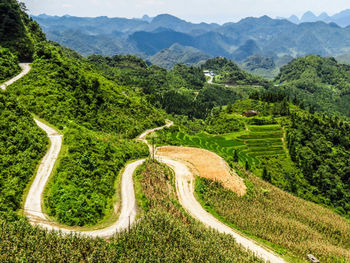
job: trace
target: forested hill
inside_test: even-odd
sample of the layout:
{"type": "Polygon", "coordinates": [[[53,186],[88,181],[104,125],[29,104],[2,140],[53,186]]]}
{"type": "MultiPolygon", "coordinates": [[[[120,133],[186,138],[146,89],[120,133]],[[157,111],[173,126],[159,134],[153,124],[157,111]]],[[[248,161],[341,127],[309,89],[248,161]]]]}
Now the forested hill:
{"type": "Polygon", "coordinates": [[[311,55],[306,57],[295,59],[281,69],[280,74],[275,78],[276,84],[280,85],[278,89],[283,89],[292,97],[293,97],[312,110],[319,110],[343,115],[350,116],[350,83],[350,66],[339,64],[334,58],[325,58],[315,55],[311,55]]]}
{"type": "Polygon", "coordinates": [[[201,66],[202,69],[212,71],[216,75],[213,81],[220,84],[237,85],[265,85],[269,82],[265,79],[257,76],[246,72],[238,67],[238,65],[231,60],[229,60],[223,57],[216,57],[208,60],[203,64],[201,66]]]}
{"type": "Polygon", "coordinates": [[[18,3],[13,0],[2,0],[0,3],[0,46],[4,47],[9,48],[11,52],[18,56],[20,60],[27,60],[31,61],[33,59],[33,55],[35,51],[35,44],[41,41],[45,41],[45,36],[41,30],[37,22],[35,21],[26,14],[26,9],[23,3],[18,3]]]}
{"type": "Polygon", "coordinates": [[[18,64],[18,60],[17,56],[16,56],[9,51],[9,49],[3,48],[0,47],[0,83],[10,78],[20,71],[20,68],[18,64]]]}

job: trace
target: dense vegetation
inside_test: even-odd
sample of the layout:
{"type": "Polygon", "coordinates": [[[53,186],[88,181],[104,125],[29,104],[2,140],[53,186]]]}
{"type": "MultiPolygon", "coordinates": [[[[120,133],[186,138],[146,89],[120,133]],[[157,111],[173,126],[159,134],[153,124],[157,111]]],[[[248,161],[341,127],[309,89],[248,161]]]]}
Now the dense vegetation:
{"type": "Polygon", "coordinates": [[[295,112],[291,117],[291,124],[288,129],[287,138],[289,152],[292,159],[302,171],[304,176],[312,187],[312,194],[314,199],[325,204],[336,208],[338,212],[350,216],[350,134],[350,127],[349,123],[344,123],[338,120],[324,116],[313,115],[306,112],[295,112]]]}
{"type": "Polygon", "coordinates": [[[213,81],[220,84],[235,85],[267,85],[267,80],[257,76],[248,73],[239,68],[237,64],[232,61],[222,57],[217,57],[212,59],[207,60],[201,67],[204,70],[208,70],[213,71],[216,75],[213,81]]]}
{"type": "Polygon", "coordinates": [[[19,3],[15,0],[2,0],[0,4],[0,46],[8,48],[21,60],[32,60],[35,49],[35,45],[39,42],[45,40],[45,36],[42,32],[37,22],[32,19],[25,13],[26,9],[25,5],[23,3],[19,3]]]}
{"type": "MultiPolygon", "coordinates": [[[[27,76],[8,87],[8,96],[15,96],[21,105],[62,130],[65,136],[63,150],[60,157],[61,161],[50,182],[46,194],[46,207],[48,213],[62,223],[81,226],[94,224],[109,215],[112,209],[112,198],[115,194],[115,184],[120,170],[128,160],[147,155],[147,147],[139,143],[130,140],[149,127],[153,127],[163,124],[165,116],[163,112],[154,108],[136,92],[106,79],[92,68],[86,61],[76,53],[52,43],[44,42],[36,42],[34,60],[31,71],[27,76]]],[[[23,180],[19,185],[23,188],[28,180],[23,180]]],[[[16,198],[20,201],[22,197],[19,191],[16,198]]],[[[8,195],[15,195],[7,188],[8,195]]]]}
{"type": "Polygon", "coordinates": [[[20,68],[18,65],[18,58],[14,55],[7,49],[3,48],[2,49],[0,45],[0,83],[12,77],[17,74],[20,70],[20,68]]]}
{"type": "Polygon", "coordinates": [[[147,128],[163,123],[163,115],[130,91],[117,85],[91,70],[90,66],[81,60],[71,58],[64,54],[60,48],[50,44],[40,45],[31,72],[24,78],[17,82],[9,89],[10,93],[14,94],[28,109],[58,127],[65,127],[69,121],[74,121],[88,128],[116,134],[120,134],[125,137],[133,138],[147,128]]]}
{"type": "Polygon", "coordinates": [[[51,181],[47,187],[45,202],[48,214],[52,216],[62,223],[69,225],[75,225],[79,226],[95,224],[106,216],[110,215],[113,208],[113,198],[116,193],[114,186],[120,171],[129,159],[136,159],[147,156],[148,152],[146,145],[128,140],[121,140],[116,136],[92,132],[85,128],[71,124],[64,134],[64,142],[66,149],[62,155],[59,166],[51,181]]]}
{"type": "Polygon", "coordinates": [[[203,178],[197,178],[195,189],[198,198],[205,208],[226,223],[263,242],[291,260],[291,262],[303,262],[307,260],[307,254],[311,253],[315,256],[322,262],[346,262],[350,261],[350,254],[349,250],[350,238],[350,225],[347,220],[327,209],[313,203],[298,198],[279,189],[249,173],[239,168],[241,174],[244,178],[247,186],[247,193],[244,197],[239,197],[231,191],[224,189],[218,182],[214,182],[203,178]]]}
{"type": "Polygon", "coordinates": [[[148,66],[140,58],[129,56],[115,56],[111,58],[97,55],[89,56],[89,61],[95,65],[106,77],[111,79],[122,85],[127,85],[144,92],[148,101],[165,109],[168,113],[186,116],[191,119],[198,118],[203,119],[208,116],[213,108],[217,106],[222,106],[234,102],[239,99],[247,97],[249,93],[257,90],[257,88],[247,86],[233,87],[225,87],[221,85],[213,85],[205,84],[205,78],[201,68],[191,67],[183,65],[175,65],[169,72],[157,66],[148,66]]]}
{"type": "Polygon", "coordinates": [[[276,82],[282,85],[276,89],[280,90],[284,90],[286,94],[313,110],[319,110],[334,114],[335,113],[343,115],[350,116],[350,104],[348,103],[350,99],[350,66],[341,64],[338,64],[336,60],[332,58],[323,58],[319,56],[311,55],[306,57],[293,60],[292,62],[282,68],[280,73],[277,77],[276,82]]]}
{"type": "Polygon", "coordinates": [[[3,93],[0,93],[0,128],[1,132],[0,139],[0,211],[14,211],[19,209],[21,205],[23,192],[33,175],[39,161],[43,157],[47,147],[48,142],[44,132],[37,127],[31,115],[21,106],[19,106],[16,100],[3,93]]]}

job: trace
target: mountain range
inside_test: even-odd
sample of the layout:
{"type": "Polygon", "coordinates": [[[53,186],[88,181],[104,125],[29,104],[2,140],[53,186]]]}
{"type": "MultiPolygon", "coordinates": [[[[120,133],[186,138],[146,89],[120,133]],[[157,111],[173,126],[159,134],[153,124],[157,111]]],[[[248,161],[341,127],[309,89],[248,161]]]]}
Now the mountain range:
{"type": "MultiPolygon", "coordinates": [[[[300,19],[295,15],[290,16],[288,19],[290,21],[297,24],[309,22],[316,22],[321,21],[327,23],[335,23],[340,26],[342,27],[346,27],[350,25],[350,9],[347,9],[335,14],[331,16],[330,16],[325,12],[322,13],[318,16],[313,13],[313,12],[309,11],[304,14],[300,19]]],[[[281,19],[285,18],[279,17],[277,18],[281,19]]]]}
{"type": "Polygon", "coordinates": [[[284,19],[273,19],[267,16],[256,18],[251,17],[243,19],[236,23],[227,23],[222,25],[203,23],[195,24],[167,14],[163,14],[152,18],[145,16],[141,19],[114,18],[102,17],[90,18],[67,16],[60,17],[44,15],[32,16],[41,26],[49,39],[73,49],[86,56],[93,54],[98,54],[111,56],[117,54],[133,54],[166,67],[182,62],[184,51],[181,47],[186,47],[186,57],[191,57],[190,62],[197,63],[205,57],[223,56],[234,60],[239,63],[244,61],[252,55],[267,57],[276,61],[282,58],[304,56],[310,54],[315,54],[325,56],[336,56],[350,53],[350,27],[343,28],[334,23],[316,22],[296,24],[284,19]],[[168,52],[172,53],[172,61],[169,65],[165,65],[168,61],[158,61],[163,56],[158,52],[168,52]]]}

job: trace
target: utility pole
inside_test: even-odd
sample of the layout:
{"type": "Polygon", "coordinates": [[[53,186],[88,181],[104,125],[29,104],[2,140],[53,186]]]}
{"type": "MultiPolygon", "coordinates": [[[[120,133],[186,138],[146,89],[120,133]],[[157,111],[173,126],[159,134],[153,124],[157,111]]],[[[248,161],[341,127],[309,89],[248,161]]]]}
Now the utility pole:
{"type": "Polygon", "coordinates": [[[153,135],[152,140],[152,152],[153,162],[155,159],[155,138],[153,135]]]}

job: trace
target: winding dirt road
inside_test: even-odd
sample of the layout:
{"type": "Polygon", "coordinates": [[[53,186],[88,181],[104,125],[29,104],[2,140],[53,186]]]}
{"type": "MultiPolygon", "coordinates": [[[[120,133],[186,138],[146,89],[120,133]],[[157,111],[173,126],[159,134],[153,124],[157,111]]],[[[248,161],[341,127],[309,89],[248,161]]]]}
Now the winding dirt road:
{"type": "Polygon", "coordinates": [[[28,74],[31,68],[29,63],[21,63],[19,64],[22,69],[22,71],[21,73],[10,80],[6,82],[1,85],[0,86],[0,87],[2,90],[6,90],[7,86],[11,85],[12,84],[27,74],[28,74]]]}
{"type": "Polygon", "coordinates": [[[260,246],[253,241],[249,239],[242,236],[226,225],[221,222],[212,215],[204,210],[200,203],[195,199],[194,194],[194,179],[192,174],[187,166],[180,162],[161,156],[157,156],[159,160],[167,165],[173,169],[176,175],[176,185],[178,197],[181,204],[193,217],[209,227],[215,229],[219,232],[224,234],[228,234],[234,237],[237,243],[242,245],[245,248],[255,253],[259,257],[268,262],[277,263],[286,263],[283,259],[277,256],[272,252],[260,246]]]}
{"type": "MultiPolygon", "coordinates": [[[[207,226],[217,230],[221,233],[228,234],[234,237],[238,243],[258,256],[266,261],[277,263],[284,263],[285,261],[271,252],[263,248],[251,240],[242,236],[218,220],[213,216],[204,210],[194,196],[194,178],[188,167],[184,163],[160,156],[156,156],[159,161],[169,166],[174,170],[176,177],[176,185],[178,197],[182,206],[195,218],[207,226]]],[[[37,225],[50,230],[58,230],[64,233],[71,233],[76,231],[63,227],[52,221],[42,212],[42,198],[45,187],[59,154],[61,148],[63,136],[54,129],[35,119],[36,124],[47,133],[51,143],[50,148],[42,160],[33,183],[32,184],[26,199],[24,208],[25,214],[33,225],[37,225]]],[[[103,229],[79,232],[80,234],[93,237],[107,237],[112,236],[115,232],[127,229],[136,220],[136,203],[133,182],[133,174],[137,167],[146,160],[142,159],[131,163],[126,166],[122,176],[121,190],[122,198],[122,204],[121,213],[118,220],[110,226],[103,229]]],[[[148,130],[141,134],[137,139],[146,143],[150,149],[151,155],[153,152],[152,146],[146,140],[147,135],[155,131],[174,125],[171,121],[164,126],[148,130]]],[[[21,64],[23,71],[19,75],[2,85],[0,87],[5,90],[7,86],[13,83],[25,75],[30,71],[30,64],[21,64]]]]}

